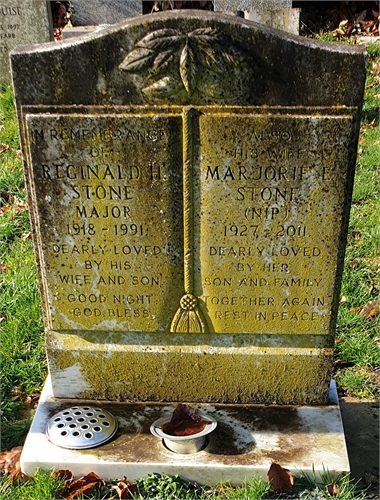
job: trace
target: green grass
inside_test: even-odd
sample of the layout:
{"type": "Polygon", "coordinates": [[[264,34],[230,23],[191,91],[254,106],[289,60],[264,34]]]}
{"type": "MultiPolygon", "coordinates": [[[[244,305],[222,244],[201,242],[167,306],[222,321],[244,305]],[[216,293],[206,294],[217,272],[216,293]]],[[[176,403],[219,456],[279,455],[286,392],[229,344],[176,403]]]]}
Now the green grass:
{"type": "Polygon", "coordinates": [[[10,87],[0,89],[0,144],[6,144],[10,148],[0,153],[0,319],[2,375],[1,380],[1,405],[2,437],[1,446],[2,450],[21,444],[24,439],[30,424],[29,418],[25,419],[25,401],[35,393],[40,391],[46,375],[46,366],[40,300],[37,284],[32,242],[26,238],[30,231],[29,217],[27,208],[21,157],[18,149],[19,145],[17,124],[14,107],[12,91],[10,87]]]}
{"type": "Polygon", "coordinates": [[[6,144],[13,149],[18,149],[19,147],[18,127],[17,120],[14,108],[14,99],[12,87],[9,85],[0,87],[0,97],[1,101],[0,112],[0,143],[6,144]]]}
{"type": "Polygon", "coordinates": [[[185,481],[178,476],[171,476],[163,474],[153,473],[144,478],[140,479],[136,482],[138,489],[138,493],[135,495],[136,499],[149,498],[167,498],[190,499],[203,496],[203,488],[191,482],[185,481]]]}
{"type": "Polygon", "coordinates": [[[249,481],[244,482],[241,487],[233,487],[228,484],[223,485],[223,484],[219,486],[217,492],[220,497],[232,500],[261,499],[273,498],[277,498],[280,496],[274,492],[268,482],[264,481],[260,478],[254,478],[249,481]]]}
{"type": "MultiPolygon", "coordinates": [[[[2,367],[1,390],[2,450],[22,444],[30,424],[30,418],[25,407],[28,399],[40,391],[47,372],[44,350],[44,340],[40,300],[35,269],[32,242],[27,238],[30,229],[17,130],[11,87],[0,88],[0,144],[6,144],[8,148],[0,147],[0,243],[0,322],[2,367]]],[[[335,374],[340,390],[360,398],[377,399],[379,392],[379,379],[380,351],[378,343],[379,334],[379,313],[372,319],[361,316],[353,309],[377,299],[380,288],[380,235],[379,231],[380,197],[379,165],[380,161],[378,104],[380,91],[380,76],[373,66],[380,58],[380,47],[372,45],[368,48],[369,64],[358,156],[341,295],[345,298],[339,309],[335,358],[340,361],[336,365],[335,374]]],[[[213,488],[200,488],[175,477],[157,475],[139,480],[139,498],[153,498],[152,493],[165,494],[164,498],[225,498],[230,500],[278,498],[267,483],[256,478],[237,489],[226,484],[213,488]]],[[[8,477],[0,478],[0,499],[49,499],[60,495],[64,485],[48,473],[40,471],[26,483],[13,484],[8,477]]],[[[327,492],[328,477],[320,484],[315,478],[301,474],[293,488],[293,493],[306,500],[331,498],[327,492]]],[[[346,478],[340,479],[340,493],[337,498],[364,498],[346,478]]],[[[113,498],[112,481],[90,498],[113,498]]]]}
{"type": "Polygon", "coordinates": [[[38,470],[34,476],[25,482],[21,479],[15,482],[5,475],[0,480],[0,500],[45,500],[57,498],[62,498],[61,494],[64,492],[65,484],[63,480],[59,478],[54,478],[49,471],[42,471],[38,470]]]}
{"type": "MultiPolygon", "coordinates": [[[[369,44],[367,47],[368,59],[367,76],[365,96],[363,107],[362,119],[364,123],[369,124],[374,121],[379,125],[379,100],[380,86],[378,70],[374,63],[379,63],[380,53],[380,44],[369,44]]],[[[379,131],[377,127],[377,139],[379,139],[379,131]]]]}
{"type": "Polygon", "coordinates": [[[329,486],[335,485],[337,488],[337,493],[335,498],[348,500],[353,499],[357,500],[366,498],[366,491],[358,491],[355,484],[349,480],[349,474],[344,474],[339,476],[332,474],[326,469],[325,469],[318,480],[314,471],[310,474],[303,473],[296,479],[293,491],[300,500],[331,500],[333,497],[329,490],[329,486]]]}
{"type": "Polygon", "coordinates": [[[353,203],[351,209],[341,295],[345,300],[339,308],[335,356],[337,360],[343,360],[345,368],[341,369],[341,363],[337,364],[336,374],[337,382],[341,389],[350,395],[375,400],[379,395],[379,383],[380,349],[376,340],[380,337],[379,313],[372,318],[366,318],[358,314],[353,308],[359,308],[372,301],[378,300],[380,287],[380,150],[379,115],[380,78],[379,70],[375,70],[380,58],[380,45],[372,44],[367,47],[369,63],[367,71],[366,89],[362,114],[362,123],[360,136],[353,194],[353,203]]]}
{"type": "MultiPolygon", "coordinates": [[[[365,491],[358,492],[353,483],[349,481],[348,475],[337,476],[329,473],[327,469],[319,480],[314,474],[300,474],[296,479],[290,494],[281,494],[274,492],[269,483],[260,478],[254,478],[239,487],[232,487],[228,483],[210,487],[203,487],[176,476],[155,473],[137,481],[137,492],[133,492],[133,496],[127,497],[136,500],[152,499],[161,500],[276,500],[290,500],[294,499],[311,500],[328,500],[332,498],[328,491],[329,485],[336,485],[340,491],[334,498],[345,500],[365,500],[365,491]]],[[[26,482],[20,481],[13,483],[9,477],[0,478],[0,500],[40,500],[58,498],[62,498],[69,493],[64,481],[56,477],[48,471],[42,471],[38,470],[35,475],[26,482]]],[[[85,498],[82,494],[74,498],[82,499],[87,498],[94,500],[119,498],[114,488],[118,484],[118,480],[110,480],[103,486],[96,486],[85,498]]]]}
{"type": "MultiPolygon", "coordinates": [[[[42,325],[40,307],[40,299],[36,284],[36,276],[33,253],[30,240],[17,239],[13,244],[4,262],[8,270],[2,275],[1,298],[1,308],[5,316],[3,323],[2,356],[3,380],[8,388],[21,385],[25,394],[29,395],[40,390],[42,381],[45,377],[45,370],[41,371],[41,364],[45,367],[43,344],[41,340],[42,325]]],[[[13,411],[3,413],[7,418],[11,417],[13,411]]]]}

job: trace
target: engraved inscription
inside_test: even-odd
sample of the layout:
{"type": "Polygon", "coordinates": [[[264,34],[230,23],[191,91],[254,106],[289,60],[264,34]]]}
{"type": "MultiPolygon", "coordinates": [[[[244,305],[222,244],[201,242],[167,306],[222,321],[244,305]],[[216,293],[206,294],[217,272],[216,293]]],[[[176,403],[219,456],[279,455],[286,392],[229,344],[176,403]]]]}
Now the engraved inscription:
{"type": "Polygon", "coordinates": [[[2,0],[0,3],[0,82],[6,84],[11,82],[10,59],[10,51],[20,45],[29,45],[29,44],[46,42],[51,39],[51,34],[48,17],[48,10],[46,0],[2,0]]]}
{"type": "Polygon", "coordinates": [[[19,6],[0,6],[0,54],[4,54],[9,52],[9,47],[14,45],[16,38],[20,38],[22,33],[20,19],[24,13],[23,8],[19,6]]]}
{"type": "Polygon", "coordinates": [[[195,181],[199,184],[197,203],[200,208],[197,229],[200,276],[195,287],[205,313],[211,318],[215,332],[326,334],[329,327],[333,295],[339,233],[332,222],[331,207],[335,207],[334,220],[343,217],[335,200],[343,197],[347,159],[346,147],[350,137],[350,116],[284,116],[204,112],[199,118],[198,158],[195,181]]]}
{"type": "Polygon", "coordinates": [[[351,116],[261,115],[232,109],[223,112],[186,108],[182,114],[96,115],[28,115],[27,120],[42,246],[43,273],[52,328],[71,331],[81,329],[186,333],[264,333],[327,334],[331,320],[339,233],[331,221],[342,219],[342,206],[335,201],[342,199],[347,173],[347,145],[350,139],[351,116]]]}
{"type": "Polygon", "coordinates": [[[123,115],[35,115],[27,115],[28,130],[39,221],[42,238],[43,273],[50,311],[51,328],[61,330],[165,331],[169,328],[171,317],[183,290],[182,169],[181,116],[123,115]]]}

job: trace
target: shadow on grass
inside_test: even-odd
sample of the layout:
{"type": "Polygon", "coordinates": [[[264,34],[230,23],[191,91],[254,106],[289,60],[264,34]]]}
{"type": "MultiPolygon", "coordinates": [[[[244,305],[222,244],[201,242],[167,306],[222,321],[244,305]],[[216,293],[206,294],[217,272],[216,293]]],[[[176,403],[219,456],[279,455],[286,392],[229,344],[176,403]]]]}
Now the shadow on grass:
{"type": "Polygon", "coordinates": [[[375,478],[379,479],[379,404],[376,402],[368,402],[347,396],[340,399],[341,411],[348,452],[351,468],[351,476],[354,481],[359,481],[364,484],[367,478],[367,484],[371,479],[375,482],[375,478]]]}
{"type": "Polygon", "coordinates": [[[33,419],[29,418],[24,420],[10,421],[12,422],[3,421],[1,424],[1,451],[6,451],[11,449],[14,447],[23,445],[33,419]]]}
{"type": "Polygon", "coordinates": [[[379,112],[380,108],[379,106],[367,109],[363,108],[362,115],[362,122],[366,123],[367,124],[371,124],[373,123],[377,125],[375,126],[378,126],[380,122],[379,117],[379,112]]]}

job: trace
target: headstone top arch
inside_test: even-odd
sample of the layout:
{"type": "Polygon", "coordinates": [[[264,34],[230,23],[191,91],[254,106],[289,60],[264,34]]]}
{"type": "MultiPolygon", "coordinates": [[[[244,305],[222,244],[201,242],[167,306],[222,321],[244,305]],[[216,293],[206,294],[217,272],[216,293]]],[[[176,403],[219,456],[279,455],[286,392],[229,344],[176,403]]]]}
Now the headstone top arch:
{"type": "Polygon", "coordinates": [[[280,32],[246,20],[221,14],[190,10],[159,13],[128,20],[98,32],[56,45],[38,48],[20,47],[12,55],[16,93],[20,90],[19,103],[96,105],[139,104],[161,101],[188,104],[234,103],[240,105],[309,106],[360,106],[363,92],[360,83],[365,72],[363,47],[323,43],[280,32]]]}

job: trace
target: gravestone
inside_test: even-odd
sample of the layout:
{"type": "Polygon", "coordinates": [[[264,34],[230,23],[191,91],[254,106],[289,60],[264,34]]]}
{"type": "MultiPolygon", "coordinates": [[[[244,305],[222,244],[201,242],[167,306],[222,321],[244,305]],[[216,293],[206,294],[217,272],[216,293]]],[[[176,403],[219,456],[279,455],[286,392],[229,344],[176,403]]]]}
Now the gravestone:
{"type": "MultiPolygon", "coordinates": [[[[264,2],[260,0],[214,0],[213,5],[213,10],[234,15],[238,12],[242,12],[245,18],[274,28],[279,29],[295,34],[299,34],[299,19],[300,9],[292,8],[292,2],[289,0],[274,0],[264,2]]],[[[117,23],[124,19],[140,15],[143,11],[143,0],[136,0],[126,2],[122,1],[93,0],[84,2],[72,2],[75,14],[73,20],[75,27],[65,29],[63,35],[65,39],[82,34],[82,27],[117,23]]]]}
{"type": "Polygon", "coordinates": [[[134,17],[142,14],[143,7],[142,0],[88,0],[85,2],[78,0],[71,1],[74,11],[73,21],[75,26],[82,26],[108,24],[112,24],[120,22],[122,19],[134,17]]]}
{"type": "Polygon", "coordinates": [[[264,25],[298,35],[300,27],[300,9],[294,8],[281,8],[273,9],[261,8],[259,9],[252,9],[245,13],[245,18],[264,25]]]}
{"type": "Polygon", "coordinates": [[[35,0],[32,2],[25,0],[5,0],[0,7],[0,83],[10,83],[11,79],[10,71],[9,54],[12,49],[18,45],[25,45],[50,41],[52,40],[52,27],[51,14],[48,9],[46,0],[35,0]]]}
{"type": "MultiPolygon", "coordinates": [[[[250,421],[274,422],[273,417],[255,418],[255,404],[320,405],[328,404],[335,329],[365,77],[365,53],[361,47],[324,44],[277,32],[243,19],[197,11],[171,12],[133,19],[81,39],[50,47],[20,48],[12,53],[12,67],[44,315],[50,378],[30,443],[43,431],[50,405],[79,399],[154,403],[175,402],[234,406],[219,408],[220,415],[241,415],[244,430],[250,421]]],[[[320,424],[321,407],[295,410],[298,416],[278,418],[296,433],[318,428],[307,450],[324,449],[314,460],[340,459],[345,454],[338,409],[326,406],[327,420],[320,424]]],[[[251,438],[249,452],[255,471],[259,457],[279,461],[284,442],[272,436],[256,457],[259,440],[251,438]]],[[[235,458],[213,465],[212,478],[229,478],[230,465],[240,465],[237,482],[247,474],[245,454],[240,450],[227,453],[235,458]]],[[[160,458],[160,471],[172,472],[173,463],[150,446],[160,458]]],[[[58,463],[84,462],[83,454],[63,457],[58,463]]],[[[136,423],[136,406],[124,404],[121,415],[131,412],[136,423]]],[[[115,461],[134,463],[133,458],[113,457],[111,474],[115,474],[115,461]]],[[[298,454],[299,437],[294,437],[292,460],[298,454]]],[[[153,471],[141,465],[141,449],[137,474],[153,471]]],[[[340,462],[336,470],[346,470],[348,462],[340,462]]],[[[211,456],[224,454],[219,445],[211,456]]],[[[34,461],[24,458],[25,470],[34,461]]],[[[143,426],[145,446],[150,444],[143,426]]],[[[33,460],[51,467],[40,457],[33,460]]]]}
{"type": "Polygon", "coordinates": [[[280,29],[295,34],[299,35],[300,9],[292,7],[292,0],[271,0],[267,1],[257,0],[214,0],[214,11],[227,11],[234,12],[238,11],[243,12],[245,18],[276,29],[280,29]]]}

